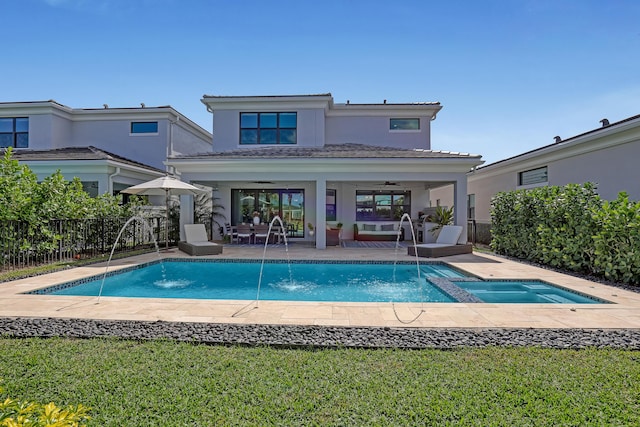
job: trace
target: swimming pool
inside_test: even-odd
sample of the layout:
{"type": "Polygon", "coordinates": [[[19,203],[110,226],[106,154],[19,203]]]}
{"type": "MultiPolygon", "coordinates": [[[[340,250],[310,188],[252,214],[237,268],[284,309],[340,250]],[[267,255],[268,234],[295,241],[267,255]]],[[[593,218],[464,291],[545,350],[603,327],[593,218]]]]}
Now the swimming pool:
{"type": "MultiPolygon", "coordinates": [[[[473,292],[470,286],[490,283],[468,276],[463,272],[443,263],[419,263],[420,279],[415,262],[300,261],[267,260],[264,265],[259,300],[338,302],[530,302],[530,294],[541,291],[535,284],[556,289],[563,298],[535,301],[549,303],[596,303],[603,302],[557,288],[543,282],[532,282],[527,292],[501,292],[501,301],[494,301],[487,297],[491,292],[473,292]]],[[[256,260],[207,260],[171,260],[157,261],[128,268],[108,274],[102,287],[102,296],[231,300],[256,300],[260,275],[261,262],[256,260]]],[[[98,296],[103,278],[102,274],[77,281],[69,282],[30,292],[41,294],[88,296],[98,296]]]]}

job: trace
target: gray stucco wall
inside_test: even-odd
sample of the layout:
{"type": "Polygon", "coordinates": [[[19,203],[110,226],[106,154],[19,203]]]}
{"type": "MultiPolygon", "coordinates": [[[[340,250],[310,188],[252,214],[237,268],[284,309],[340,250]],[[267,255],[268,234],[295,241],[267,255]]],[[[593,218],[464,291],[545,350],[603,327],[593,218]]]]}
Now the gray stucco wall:
{"type": "Polygon", "coordinates": [[[168,120],[158,120],[158,134],[144,134],[130,135],[130,124],[132,120],[109,120],[107,121],[84,121],[75,123],[71,142],[66,146],[87,146],[91,145],[96,147],[130,159],[142,162],[148,165],[163,169],[164,167],[163,161],[166,160],[168,135],[168,120]]]}
{"type": "Polygon", "coordinates": [[[635,142],[564,159],[549,163],[548,167],[549,181],[550,185],[564,185],[571,183],[593,182],[598,184],[598,193],[603,199],[610,200],[617,198],[619,192],[624,191],[628,193],[631,200],[640,200],[640,169],[637,164],[640,157],[640,140],[635,142]]]}
{"type": "Polygon", "coordinates": [[[389,131],[389,121],[393,116],[388,116],[369,116],[365,117],[351,116],[331,116],[326,118],[326,142],[330,144],[349,143],[355,143],[380,146],[389,146],[399,148],[413,148],[430,149],[430,118],[415,116],[420,119],[420,131],[389,131]]]}

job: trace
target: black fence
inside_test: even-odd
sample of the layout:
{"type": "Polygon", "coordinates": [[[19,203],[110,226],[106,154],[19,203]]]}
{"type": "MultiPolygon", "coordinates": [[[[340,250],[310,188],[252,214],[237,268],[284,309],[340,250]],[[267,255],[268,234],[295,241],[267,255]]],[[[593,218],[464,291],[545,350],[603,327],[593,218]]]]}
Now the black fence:
{"type": "MultiPolygon", "coordinates": [[[[112,249],[117,253],[136,251],[157,245],[162,248],[166,243],[165,234],[166,219],[162,216],[143,219],[119,218],[73,220],[51,220],[33,223],[24,221],[0,221],[0,271],[18,269],[27,267],[96,257],[111,253],[112,249]],[[120,239],[116,240],[121,231],[120,239]]],[[[174,241],[173,230],[170,230],[169,240],[174,241]]]]}
{"type": "Polygon", "coordinates": [[[467,235],[467,239],[470,243],[475,244],[489,245],[491,242],[491,224],[489,223],[478,222],[475,220],[468,220],[467,235]]]}

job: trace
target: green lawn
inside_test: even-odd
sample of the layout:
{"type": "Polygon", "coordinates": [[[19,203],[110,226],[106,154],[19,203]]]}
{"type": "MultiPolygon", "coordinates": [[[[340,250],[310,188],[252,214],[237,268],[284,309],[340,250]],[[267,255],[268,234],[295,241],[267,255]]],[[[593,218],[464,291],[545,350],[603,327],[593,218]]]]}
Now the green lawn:
{"type": "Polygon", "coordinates": [[[640,352],[616,350],[547,350],[535,348],[516,349],[496,348],[447,351],[435,350],[277,349],[265,347],[210,346],[164,341],[141,342],[109,339],[82,340],[56,339],[0,339],[0,375],[5,397],[43,402],[53,401],[60,406],[80,403],[92,408],[90,425],[101,426],[318,425],[502,425],[506,426],[547,425],[640,425],[640,352]]]}

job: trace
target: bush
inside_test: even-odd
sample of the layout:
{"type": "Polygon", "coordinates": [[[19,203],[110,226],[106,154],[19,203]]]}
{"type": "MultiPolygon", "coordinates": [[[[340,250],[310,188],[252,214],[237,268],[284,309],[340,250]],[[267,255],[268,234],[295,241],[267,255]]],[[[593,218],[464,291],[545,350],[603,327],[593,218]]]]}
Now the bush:
{"type": "Polygon", "coordinates": [[[594,273],[602,275],[608,279],[636,285],[640,284],[640,202],[629,202],[627,193],[621,192],[616,200],[609,202],[605,202],[602,209],[594,212],[594,218],[597,225],[596,232],[593,237],[594,247],[594,255],[593,269],[594,273]]]}
{"type": "Polygon", "coordinates": [[[553,186],[499,193],[492,200],[492,233],[491,248],[497,253],[535,262],[566,270],[597,274],[611,280],[632,284],[640,284],[640,203],[629,202],[628,196],[622,192],[615,202],[603,202],[597,194],[595,185],[589,182],[581,185],[571,184],[561,187],[553,186]]]}
{"type": "Polygon", "coordinates": [[[73,427],[82,426],[85,424],[79,424],[91,418],[88,415],[89,408],[82,405],[75,406],[69,406],[65,408],[58,407],[52,402],[45,405],[39,403],[14,400],[7,397],[3,400],[0,400],[0,425],[11,427],[38,427],[42,426],[73,427]]]}

